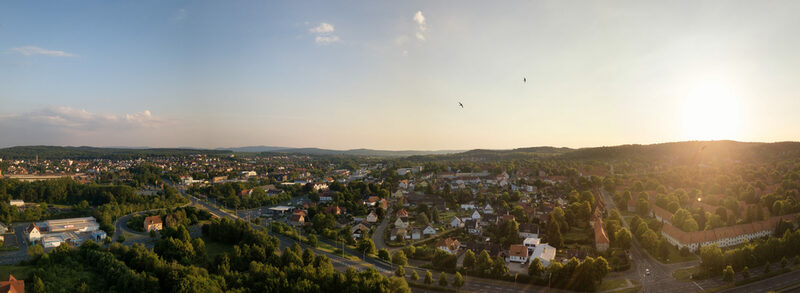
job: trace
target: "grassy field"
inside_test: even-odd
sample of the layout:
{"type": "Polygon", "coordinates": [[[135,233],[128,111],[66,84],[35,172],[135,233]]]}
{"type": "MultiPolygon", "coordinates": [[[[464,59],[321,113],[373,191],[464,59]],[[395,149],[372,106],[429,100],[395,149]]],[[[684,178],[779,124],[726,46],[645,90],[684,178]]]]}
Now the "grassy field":
{"type": "Polygon", "coordinates": [[[597,289],[598,292],[617,289],[625,287],[628,285],[626,279],[609,279],[607,280],[603,280],[603,281],[597,289]]]}
{"type": "Polygon", "coordinates": [[[4,280],[4,281],[8,280],[9,273],[10,274],[14,275],[15,278],[20,279],[28,279],[35,268],[32,266],[28,266],[6,265],[0,265],[0,280],[4,280]]]}
{"type": "Polygon", "coordinates": [[[691,275],[697,273],[698,267],[691,267],[689,268],[684,268],[676,270],[672,273],[673,278],[674,278],[678,281],[682,281],[686,282],[691,281],[691,275]]]}
{"type": "Polygon", "coordinates": [[[696,255],[690,253],[689,255],[685,256],[680,255],[680,254],[679,250],[675,247],[670,245],[669,248],[669,253],[668,258],[667,256],[668,261],[662,262],[667,264],[680,263],[684,262],[693,261],[697,259],[696,255]]]}

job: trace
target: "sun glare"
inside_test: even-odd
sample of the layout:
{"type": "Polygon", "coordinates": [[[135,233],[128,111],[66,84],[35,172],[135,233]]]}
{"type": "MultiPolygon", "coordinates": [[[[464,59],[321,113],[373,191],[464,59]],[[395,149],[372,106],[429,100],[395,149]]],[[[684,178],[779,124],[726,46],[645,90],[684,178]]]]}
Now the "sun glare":
{"type": "Polygon", "coordinates": [[[685,97],[684,104],[683,119],[685,135],[688,139],[697,140],[710,140],[735,139],[738,137],[741,126],[741,107],[740,102],[734,93],[725,85],[718,83],[703,83],[691,88],[685,97]]]}

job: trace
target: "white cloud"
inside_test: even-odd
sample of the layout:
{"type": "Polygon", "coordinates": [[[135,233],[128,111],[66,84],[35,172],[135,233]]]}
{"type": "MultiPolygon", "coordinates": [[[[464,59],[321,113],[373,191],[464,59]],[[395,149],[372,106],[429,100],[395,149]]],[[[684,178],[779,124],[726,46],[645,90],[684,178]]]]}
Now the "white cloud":
{"type": "Polygon", "coordinates": [[[318,36],[315,38],[315,42],[318,44],[326,45],[329,44],[339,42],[340,40],[338,36],[318,36]]]}
{"type": "Polygon", "coordinates": [[[7,122],[11,121],[27,123],[41,126],[58,128],[68,130],[90,130],[102,128],[117,128],[122,127],[126,128],[149,127],[155,127],[165,123],[163,119],[153,116],[149,110],[120,116],[107,113],[95,113],[89,112],[84,109],[76,109],[71,107],[61,106],[51,106],[41,109],[22,114],[15,114],[0,116],[0,121],[7,122]]]}
{"type": "Polygon", "coordinates": [[[6,114],[0,114],[0,135],[1,139],[0,146],[25,145],[35,144],[62,145],[66,144],[75,145],[141,145],[148,139],[152,142],[154,138],[158,137],[157,141],[163,142],[175,136],[172,132],[174,128],[180,126],[179,121],[169,120],[155,116],[148,110],[133,113],[119,114],[92,112],[65,106],[50,106],[22,113],[6,114]]]}
{"type": "Polygon", "coordinates": [[[413,19],[417,24],[417,31],[415,35],[418,39],[423,41],[426,40],[425,32],[427,31],[426,19],[424,15],[423,15],[421,11],[418,11],[414,14],[413,19]]]}
{"type": "Polygon", "coordinates": [[[316,35],[315,40],[316,43],[322,45],[326,45],[339,42],[341,41],[339,37],[332,34],[335,30],[334,26],[331,24],[323,22],[317,26],[309,29],[309,32],[316,35]]]}
{"type": "Polygon", "coordinates": [[[322,22],[324,23],[322,23],[316,27],[309,29],[310,32],[320,34],[329,34],[333,32],[334,32],[334,26],[330,24],[322,22]]]}
{"type": "Polygon", "coordinates": [[[27,56],[42,55],[56,57],[72,57],[76,56],[76,55],[62,51],[45,49],[35,46],[25,46],[21,47],[11,48],[9,51],[21,54],[22,55],[27,56]]]}

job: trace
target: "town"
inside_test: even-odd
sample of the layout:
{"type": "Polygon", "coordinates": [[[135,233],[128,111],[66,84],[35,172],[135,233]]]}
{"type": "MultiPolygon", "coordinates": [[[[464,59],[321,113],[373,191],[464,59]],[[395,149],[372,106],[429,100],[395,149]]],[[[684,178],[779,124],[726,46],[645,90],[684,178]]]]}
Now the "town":
{"type": "MultiPolygon", "coordinates": [[[[307,255],[326,256],[331,271],[378,275],[413,291],[442,290],[484,291],[495,290],[650,291],[671,292],[726,287],[768,277],[791,278],[800,258],[794,248],[800,239],[797,197],[800,177],[792,157],[777,153],[772,160],[787,162],[778,166],[754,158],[745,163],[711,154],[701,162],[682,162],[698,142],[675,143],[680,150],[667,152],[669,159],[655,158],[635,162],[609,158],[605,149],[582,149],[556,152],[534,149],[515,153],[477,152],[401,158],[206,151],[175,153],[139,153],[130,150],[125,159],[112,152],[78,154],[75,158],[62,158],[56,151],[39,153],[22,147],[2,150],[0,192],[1,269],[9,274],[7,284],[27,282],[28,291],[52,288],[50,284],[100,289],[76,279],[31,272],[36,267],[55,263],[72,248],[106,247],[123,262],[104,266],[127,265],[133,275],[126,282],[157,282],[166,287],[158,273],[149,281],[136,275],[139,270],[124,258],[129,253],[143,254],[193,270],[202,270],[205,279],[192,285],[218,289],[233,288],[214,280],[215,275],[233,279],[234,262],[258,260],[252,248],[269,249],[282,258],[294,253],[302,264],[307,255]]],[[[736,142],[704,142],[702,147],[711,151],[728,148],[736,142]]],[[[665,153],[666,145],[649,145],[642,148],[665,153]]],[[[112,280],[102,286],[125,290],[112,280]]],[[[777,146],[766,144],[758,146],[768,152],[777,146]]]]}

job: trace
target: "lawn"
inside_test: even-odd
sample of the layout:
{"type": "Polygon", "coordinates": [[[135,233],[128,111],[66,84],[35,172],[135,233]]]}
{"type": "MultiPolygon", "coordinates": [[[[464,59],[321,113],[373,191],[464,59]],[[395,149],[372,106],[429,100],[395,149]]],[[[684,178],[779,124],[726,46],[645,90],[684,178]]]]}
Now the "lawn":
{"type": "Polygon", "coordinates": [[[13,275],[18,279],[28,279],[32,272],[36,269],[32,266],[5,265],[0,265],[0,280],[8,280],[9,273],[13,275]]]}
{"type": "Polygon", "coordinates": [[[673,278],[674,278],[678,281],[682,281],[686,282],[691,281],[691,275],[697,273],[699,268],[697,267],[691,267],[687,268],[684,268],[675,270],[672,274],[673,278]]]}
{"type": "Polygon", "coordinates": [[[590,243],[593,241],[590,237],[590,234],[587,229],[578,227],[570,227],[569,231],[563,234],[563,239],[564,243],[590,243]]]}
{"type": "Polygon", "coordinates": [[[691,253],[686,256],[682,256],[677,248],[671,245],[669,247],[668,261],[662,262],[667,264],[680,263],[684,262],[693,261],[697,259],[696,255],[692,254],[691,253]]]}
{"type": "Polygon", "coordinates": [[[597,289],[596,291],[600,292],[604,291],[617,289],[625,287],[628,285],[626,279],[610,279],[608,280],[603,280],[603,281],[597,289]]]}

